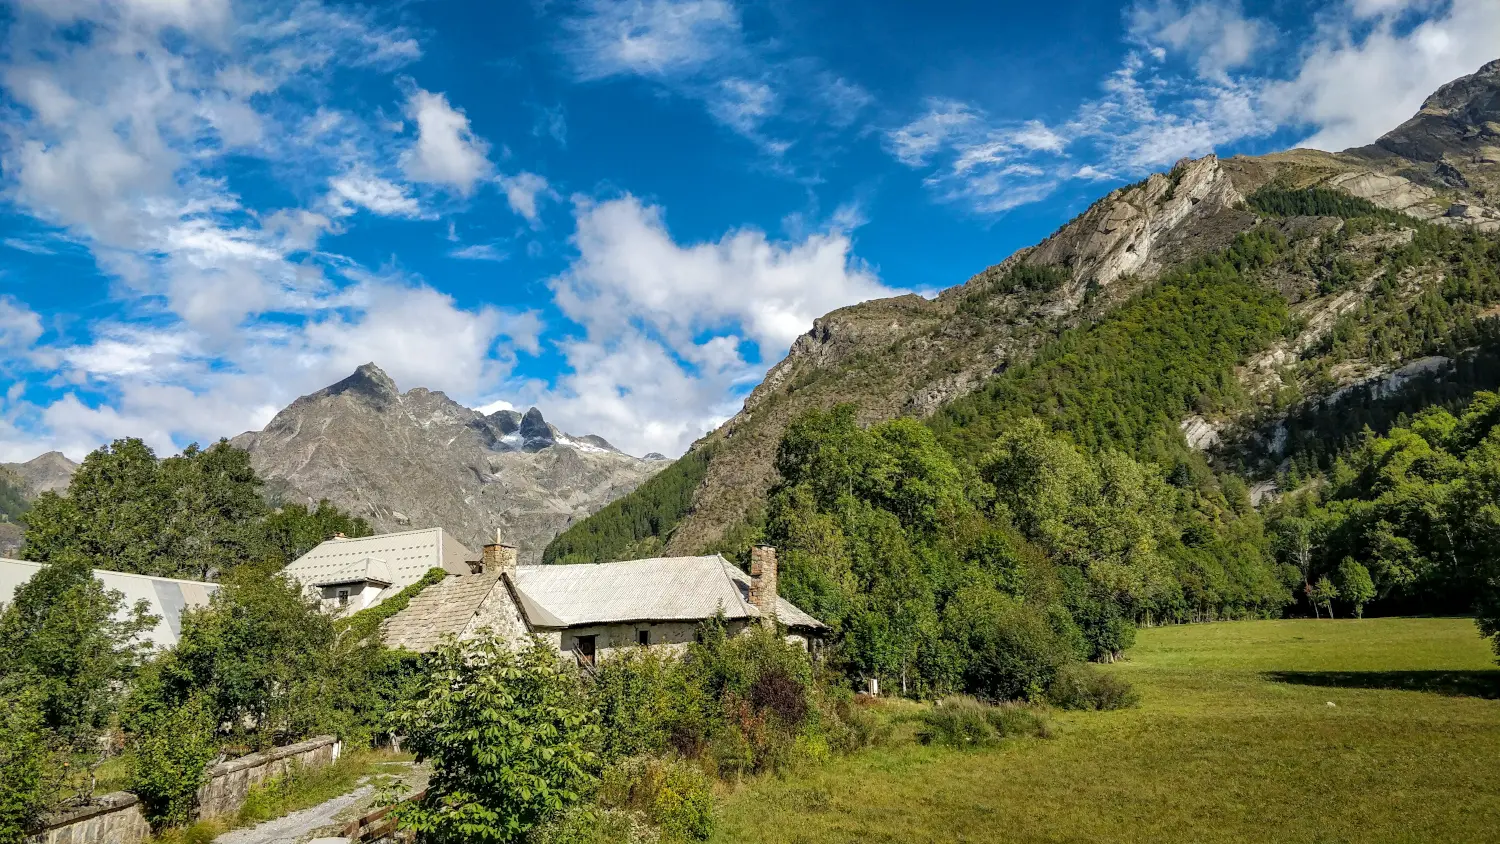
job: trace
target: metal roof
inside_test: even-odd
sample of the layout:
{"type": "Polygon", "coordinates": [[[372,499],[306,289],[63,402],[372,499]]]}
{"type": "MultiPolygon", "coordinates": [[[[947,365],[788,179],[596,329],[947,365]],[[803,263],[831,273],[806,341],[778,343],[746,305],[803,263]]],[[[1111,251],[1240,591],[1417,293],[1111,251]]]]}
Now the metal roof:
{"type": "Polygon", "coordinates": [[[478,557],[441,528],[436,527],[358,538],[334,538],[321,543],[284,569],[283,573],[308,587],[360,581],[363,574],[374,575],[375,580],[389,585],[381,597],[395,594],[418,580],[432,568],[442,568],[453,574],[463,574],[469,571],[467,561],[478,557]]]}
{"type": "MultiPolygon", "coordinates": [[[[138,601],[146,600],[150,613],[160,619],[155,628],[147,632],[146,637],[155,647],[168,648],[175,646],[180,636],[182,614],[188,608],[199,608],[208,604],[210,596],[220,587],[216,584],[95,569],[93,573],[106,589],[121,592],[124,597],[119,618],[125,619],[138,601]]],[[[45,564],[0,557],[0,603],[8,603],[19,587],[28,581],[45,564]]]]}
{"type": "Polygon", "coordinates": [[[389,586],[393,582],[390,567],[382,560],[372,557],[365,558],[342,565],[335,565],[307,581],[307,585],[322,587],[341,584],[362,583],[374,583],[381,586],[389,586]]]}
{"type": "MultiPolygon", "coordinates": [[[[528,621],[536,627],[568,627],[637,621],[698,621],[713,617],[721,608],[727,620],[758,617],[759,612],[749,601],[750,577],[718,554],[713,556],[655,558],[602,564],[540,565],[520,566],[517,571],[518,587],[528,621]]],[[[822,624],[783,598],[778,598],[778,619],[789,626],[822,628],[822,624]]]]}

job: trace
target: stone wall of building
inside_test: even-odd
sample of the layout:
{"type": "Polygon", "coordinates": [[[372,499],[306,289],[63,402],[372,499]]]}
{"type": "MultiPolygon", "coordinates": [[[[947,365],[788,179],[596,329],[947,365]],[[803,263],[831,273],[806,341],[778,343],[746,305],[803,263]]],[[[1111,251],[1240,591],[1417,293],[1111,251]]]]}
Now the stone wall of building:
{"type": "Polygon", "coordinates": [[[149,839],[151,832],[136,796],[125,792],[116,792],[99,798],[90,806],[57,813],[46,818],[41,829],[27,838],[28,844],[141,844],[149,839]]]}
{"type": "Polygon", "coordinates": [[[207,778],[197,793],[197,816],[203,819],[233,814],[245,803],[251,789],[262,782],[287,773],[295,768],[306,769],[320,767],[337,760],[341,749],[340,743],[332,736],[321,736],[303,742],[249,755],[213,766],[207,772],[207,778]]]}

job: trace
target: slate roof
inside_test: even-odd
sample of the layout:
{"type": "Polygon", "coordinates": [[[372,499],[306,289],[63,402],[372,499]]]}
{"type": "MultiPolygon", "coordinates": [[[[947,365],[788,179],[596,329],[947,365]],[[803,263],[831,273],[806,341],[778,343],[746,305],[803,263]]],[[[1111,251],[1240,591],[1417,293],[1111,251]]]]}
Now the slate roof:
{"type": "Polygon", "coordinates": [[[386,646],[395,649],[404,648],[419,653],[425,653],[434,649],[443,635],[460,635],[492,590],[499,585],[499,570],[482,573],[450,577],[426,587],[413,598],[405,609],[385,621],[382,626],[382,640],[386,646]]]}
{"type": "Polygon", "coordinates": [[[390,586],[382,592],[383,596],[393,595],[418,580],[434,567],[440,567],[455,575],[468,572],[466,561],[479,558],[440,527],[435,527],[359,538],[336,538],[324,541],[284,569],[284,573],[306,586],[354,582],[350,577],[371,568],[368,561],[379,561],[385,568],[376,570],[380,578],[390,586]]]}
{"type": "MultiPolygon", "coordinates": [[[[719,555],[692,557],[669,557],[600,564],[519,566],[516,576],[529,622],[538,627],[563,627],[641,621],[696,621],[712,617],[721,607],[728,620],[758,617],[758,610],[749,603],[750,577],[719,555]],[[535,617],[538,610],[550,618],[535,617]]],[[[783,598],[778,598],[778,619],[787,626],[820,628],[824,625],[783,598]]]]}
{"type": "MultiPolygon", "coordinates": [[[[154,647],[167,648],[175,646],[180,636],[182,613],[189,608],[198,608],[207,604],[211,595],[219,589],[218,584],[148,576],[95,569],[92,574],[108,589],[121,592],[124,597],[119,617],[124,619],[139,600],[146,600],[150,613],[160,619],[156,627],[146,633],[146,637],[154,647]]],[[[18,588],[25,583],[42,567],[41,563],[0,558],[0,603],[9,603],[18,588]]]]}
{"type": "MultiPolygon", "coordinates": [[[[561,628],[647,621],[703,621],[722,609],[727,620],[758,618],[759,612],[749,601],[750,576],[720,556],[658,558],[602,564],[518,566],[516,589],[523,615],[531,628],[561,628]]],[[[430,652],[445,635],[461,635],[492,590],[508,588],[500,582],[498,569],[482,573],[451,577],[423,589],[406,608],[382,624],[382,639],[387,646],[421,653],[430,652]]],[[[825,626],[784,598],[778,598],[778,619],[789,627],[819,629],[825,626]]]]}

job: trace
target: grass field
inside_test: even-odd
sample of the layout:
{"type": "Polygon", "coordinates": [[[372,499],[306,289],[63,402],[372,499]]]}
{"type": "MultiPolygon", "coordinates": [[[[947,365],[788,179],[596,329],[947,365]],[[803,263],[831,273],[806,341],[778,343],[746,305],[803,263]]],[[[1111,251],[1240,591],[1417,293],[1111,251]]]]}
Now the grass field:
{"type": "Polygon", "coordinates": [[[1468,619],[1369,619],[1241,622],[1144,629],[1126,662],[1107,668],[1129,679],[1143,695],[1140,708],[1104,713],[1058,713],[1052,739],[1021,739],[990,751],[950,751],[909,745],[872,750],[783,777],[754,782],[725,797],[714,841],[721,842],[1112,842],[1346,842],[1500,842],[1500,677],[1493,655],[1468,619]]]}

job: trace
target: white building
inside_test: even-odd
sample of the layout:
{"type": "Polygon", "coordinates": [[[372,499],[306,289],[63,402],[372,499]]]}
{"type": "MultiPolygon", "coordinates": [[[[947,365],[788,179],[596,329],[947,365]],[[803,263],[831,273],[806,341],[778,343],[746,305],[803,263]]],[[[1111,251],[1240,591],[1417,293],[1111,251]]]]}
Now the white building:
{"type": "MultiPolygon", "coordinates": [[[[147,632],[146,637],[154,647],[164,649],[176,646],[181,633],[181,617],[186,610],[199,608],[208,604],[210,598],[220,587],[216,584],[95,569],[93,573],[106,589],[120,592],[124,596],[118,616],[119,620],[127,620],[136,603],[145,600],[150,613],[159,619],[155,628],[147,632]]],[[[43,563],[0,558],[0,604],[9,604],[17,590],[43,567],[43,563]]]]}
{"type": "Polygon", "coordinates": [[[335,537],[321,543],[285,568],[283,573],[317,595],[326,609],[337,612],[353,612],[370,607],[396,594],[419,580],[431,569],[440,568],[453,575],[469,574],[468,560],[477,560],[477,556],[440,527],[359,538],[335,537]]]}

